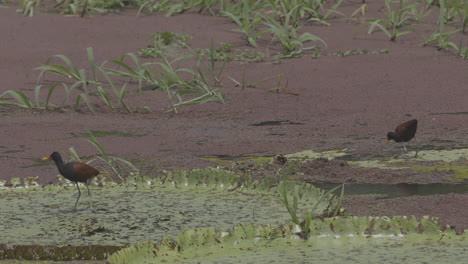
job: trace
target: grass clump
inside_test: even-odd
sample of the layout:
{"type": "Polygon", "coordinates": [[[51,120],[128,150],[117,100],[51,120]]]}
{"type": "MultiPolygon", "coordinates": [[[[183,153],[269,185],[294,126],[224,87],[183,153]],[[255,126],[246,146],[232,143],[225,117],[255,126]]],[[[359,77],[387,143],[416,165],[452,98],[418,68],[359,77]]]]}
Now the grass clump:
{"type": "Polygon", "coordinates": [[[186,49],[189,47],[187,41],[191,39],[191,36],[177,33],[169,32],[158,32],[151,35],[148,41],[148,46],[138,51],[141,56],[146,57],[155,58],[170,57],[174,57],[178,55],[181,49],[186,49]]]}
{"type": "Polygon", "coordinates": [[[376,27],[386,34],[391,41],[395,41],[397,37],[406,34],[411,33],[411,30],[400,31],[403,26],[409,25],[409,19],[413,17],[411,12],[420,3],[410,3],[406,0],[399,0],[398,5],[395,9],[394,6],[395,0],[385,0],[385,10],[384,12],[386,17],[381,19],[374,19],[367,21],[370,25],[368,32],[370,34],[374,31],[376,27]]]}
{"type": "MultiPolygon", "coordinates": [[[[215,101],[224,101],[222,94],[216,89],[212,89],[210,84],[206,82],[205,74],[198,68],[193,69],[175,66],[175,62],[186,60],[186,56],[179,57],[170,62],[165,57],[161,62],[142,63],[135,54],[129,53],[116,60],[109,61],[114,67],[109,67],[109,62],[105,61],[99,65],[95,64],[93,49],[87,48],[89,70],[81,69],[77,66],[65,55],[56,55],[47,60],[45,64],[37,68],[40,72],[38,78],[38,84],[34,90],[35,103],[24,93],[19,91],[9,90],[0,95],[0,105],[14,106],[28,108],[46,109],[69,106],[69,99],[73,98],[73,107],[78,112],[83,102],[91,112],[95,112],[95,104],[101,102],[110,110],[123,110],[129,113],[135,112],[127,103],[126,99],[128,94],[143,94],[143,85],[149,85],[163,91],[168,97],[171,106],[169,111],[177,112],[178,108],[192,104],[197,104],[215,101]],[[42,90],[47,89],[45,84],[39,85],[45,74],[53,75],[60,79],[49,84],[45,100],[41,100],[42,90]],[[51,100],[58,87],[65,91],[65,96],[60,105],[53,104],[51,100]],[[138,82],[138,91],[130,90],[127,84],[138,82]],[[129,57],[133,63],[127,62],[129,57]],[[52,63],[54,59],[60,62],[52,63]],[[116,78],[121,83],[119,87],[116,78]],[[185,76],[189,72],[189,79],[185,76]]],[[[137,109],[144,109],[150,112],[150,108],[146,106],[138,106],[137,109]]]]}
{"type": "Polygon", "coordinates": [[[256,47],[257,45],[257,40],[268,31],[264,29],[258,29],[262,19],[258,11],[261,6],[261,1],[242,0],[238,2],[239,9],[236,13],[234,7],[232,11],[225,11],[221,13],[228,18],[236,24],[239,28],[233,30],[233,31],[242,33],[248,42],[251,46],[256,47]]]}
{"type": "Polygon", "coordinates": [[[468,25],[468,2],[464,3],[459,0],[453,1],[440,0],[438,4],[439,4],[439,16],[438,20],[439,28],[435,31],[428,37],[427,37],[422,45],[425,46],[436,44],[437,50],[454,50],[456,55],[466,59],[468,58],[468,47],[463,45],[463,41],[461,38],[458,45],[452,40],[455,34],[461,31],[464,33],[467,25],[468,25]],[[455,19],[457,17],[459,17],[459,23],[461,24],[461,28],[456,29],[452,30],[446,30],[447,24],[455,19]]]}
{"type": "Polygon", "coordinates": [[[325,215],[329,217],[335,217],[342,210],[341,205],[344,198],[344,184],[336,187],[320,195],[320,197],[311,205],[310,210],[306,210],[305,214],[305,218],[301,223],[298,207],[299,202],[303,199],[306,188],[288,180],[288,177],[296,163],[295,161],[288,168],[285,173],[282,181],[278,188],[279,198],[282,203],[290,214],[292,222],[297,225],[301,225],[302,230],[300,233],[302,238],[309,239],[311,221],[325,215]],[[324,200],[328,200],[332,197],[334,192],[340,188],[341,186],[341,192],[336,203],[328,205],[331,207],[324,209],[318,207],[323,206],[322,201],[324,200]],[[316,214],[320,211],[319,215],[316,214]]]}
{"type": "Polygon", "coordinates": [[[294,15],[298,7],[296,6],[287,13],[286,13],[282,19],[278,20],[272,16],[264,15],[263,17],[265,21],[264,24],[269,28],[273,35],[274,39],[278,40],[281,44],[284,56],[282,57],[297,57],[304,50],[310,50],[316,48],[316,45],[305,47],[305,43],[310,41],[315,42],[320,42],[326,47],[326,43],[320,38],[312,33],[306,32],[301,34],[297,32],[300,28],[294,19],[294,15]]]}

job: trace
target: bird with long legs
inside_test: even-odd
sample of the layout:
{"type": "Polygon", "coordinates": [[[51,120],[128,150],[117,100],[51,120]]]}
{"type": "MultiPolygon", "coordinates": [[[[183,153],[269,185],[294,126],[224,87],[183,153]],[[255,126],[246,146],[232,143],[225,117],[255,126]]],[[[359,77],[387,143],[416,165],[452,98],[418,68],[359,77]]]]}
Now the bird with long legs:
{"type": "Polygon", "coordinates": [[[418,122],[416,119],[413,119],[405,122],[397,126],[394,132],[388,132],[387,137],[387,144],[390,140],[394,140],[396,142],[402,142],[404,150],[407,152],[406,143],[407,142],[414,138],[417,130],[417,126],[418,122]]]}
{"type": "MultiPolygon", "coordinates": [[[[88,184],[88,180],[100,174],[100,172],[96,169],[87,164],[81,162],[71,161],[73,162],[64,163],[61,156],[58,152],[54,152],[48,157],[44,157],[43,160],[53,160],[57,167],[60,174],[67,179],[75,183],[77,187],[78,191],[78,196],[74,208],[74,212],[76,212],[76,208],[81,195],[80,187],[79,186],[79,182],[83,183],[87,186],[88,194],[89,198],[91,195],[88,184]]],[[[92,211],[92,200],[90,207],[92,211]]]]}

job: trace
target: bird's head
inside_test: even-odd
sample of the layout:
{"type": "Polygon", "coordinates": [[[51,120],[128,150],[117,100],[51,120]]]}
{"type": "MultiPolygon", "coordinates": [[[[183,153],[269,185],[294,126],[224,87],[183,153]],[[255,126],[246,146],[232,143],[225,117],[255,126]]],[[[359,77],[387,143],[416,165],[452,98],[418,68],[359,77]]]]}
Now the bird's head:
{"type": "Polygon", "coordinates": [[[53,152],[49,157],[45,157],[41,159],[44,160],[48,160],[59,161],[57,160],[61,159],[60,154],[57,152],[53,152]]]}
{"type": "Polygon", "coordinates": [[[395,133],[393,132],[388,132],[387,137],[386,143],[387,142],[388,144],[390,140],[394,140],[395,138],[395,133]]]}

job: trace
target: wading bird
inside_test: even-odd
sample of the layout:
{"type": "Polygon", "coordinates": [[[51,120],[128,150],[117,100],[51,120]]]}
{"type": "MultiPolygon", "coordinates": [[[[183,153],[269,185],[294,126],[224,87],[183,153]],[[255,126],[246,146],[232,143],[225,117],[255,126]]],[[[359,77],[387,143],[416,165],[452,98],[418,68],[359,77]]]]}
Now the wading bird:
{"type": "MultiPolygon", "coordinates": [[[[60,174],[67,179],[75,183],[77,187],[78,191],[78,196],[74,208],[74,212],[76,212],[76,207],[81,195],[81,193],[78,182],[84,183],[86,185],[88,192],[88,196],[91,196],[88,184],[88,180],[98,175],[100,172],[96,169],[84,163],[72,161],[73,162],[64,163],[61,156],[58,152],[54,152],[48,157],[44,157],[43,160],[53,160],[57,167],[60,174]]],[[[91,203],[91,210],[92,208],[92,201],[91,203]]]]}
{"type": "Polygon", "coordinates": [[[415,137],[417,126],[418,121],[415,119],[404,122],[396,127],[395,132],[388,132],[387,137],[387,144],[390,140],[394,140],[396,142],[403,142],[403,146],[405,151],[407,151],[405,143],[409,141],[413,138],[415,137]]]}

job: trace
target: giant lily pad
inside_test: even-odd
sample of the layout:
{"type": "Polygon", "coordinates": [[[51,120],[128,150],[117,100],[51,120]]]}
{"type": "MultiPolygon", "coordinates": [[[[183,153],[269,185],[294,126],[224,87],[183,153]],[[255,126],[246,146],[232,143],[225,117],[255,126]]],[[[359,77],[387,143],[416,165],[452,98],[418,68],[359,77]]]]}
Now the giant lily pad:
{"type": "Polygon", "coordinates": [[[438,226],[437,219],[424,218],[419,222],[415,218],[397,217],[349,217],[347,218],[330,218],[312,221],[310,225],[312,232],[309,238],[305,240],[300,238],[300,228],[293,224],[282,226],[262,225],[264,226],[244,225],[237,225],[232,232],[217,232],[212,228],[205,228],[194,230],[188,230],[179,234],[177,242],[166,238],[156,245],[149,243],[141,243],[122,250],[112,255],[109,259],[111,264],[132,263],[312,263],[339,263],[344,261],[358,263],[405,263],[409,259],[423,263],[466,263],[466,249],[468,245],[468,234],[457,235],[450,230],[441,231],[438,226]]]}
{"type": "MultiPolygon", "coordinates": [[[[19,188],[4,188],[0,190],[0,212],[2,221],[0,243],[8,243],[12,245],[31,245],[29,244],[60,246],[68,245],[75,246],[103,245],[116,246],[126,246],[143,241],[159,241],[165,236],[175,239],[182,230],[207,227],[230,231],[235,224],[248,223],[262,224],[273,223],[284,223],[290,219],[290,215],[278,198],[277,187],[273,187],[268,181],[253,183],[249,177],[241,179],[233,173],[217,169],[204,169],[206,170],[176,171],[158,179],[145,181],[130,179],[124,184],[107,183],[103,187],[91,186],[92,198],[87,197],[86,188],[82,188],[82,196],[76,214],[71,211],[75,201],[76,186],[54,186],[19,188]],[[84,210],[89,204],[89,200],[93,200],[94,211],[84,210]]],[[[299,186],[302,196],[298,212],[305,212],[318,202],[315,212],[321,214],[338,206],[338,200],[330,194],[323,199],[324,191],[307,184],[299,186]]]]}

